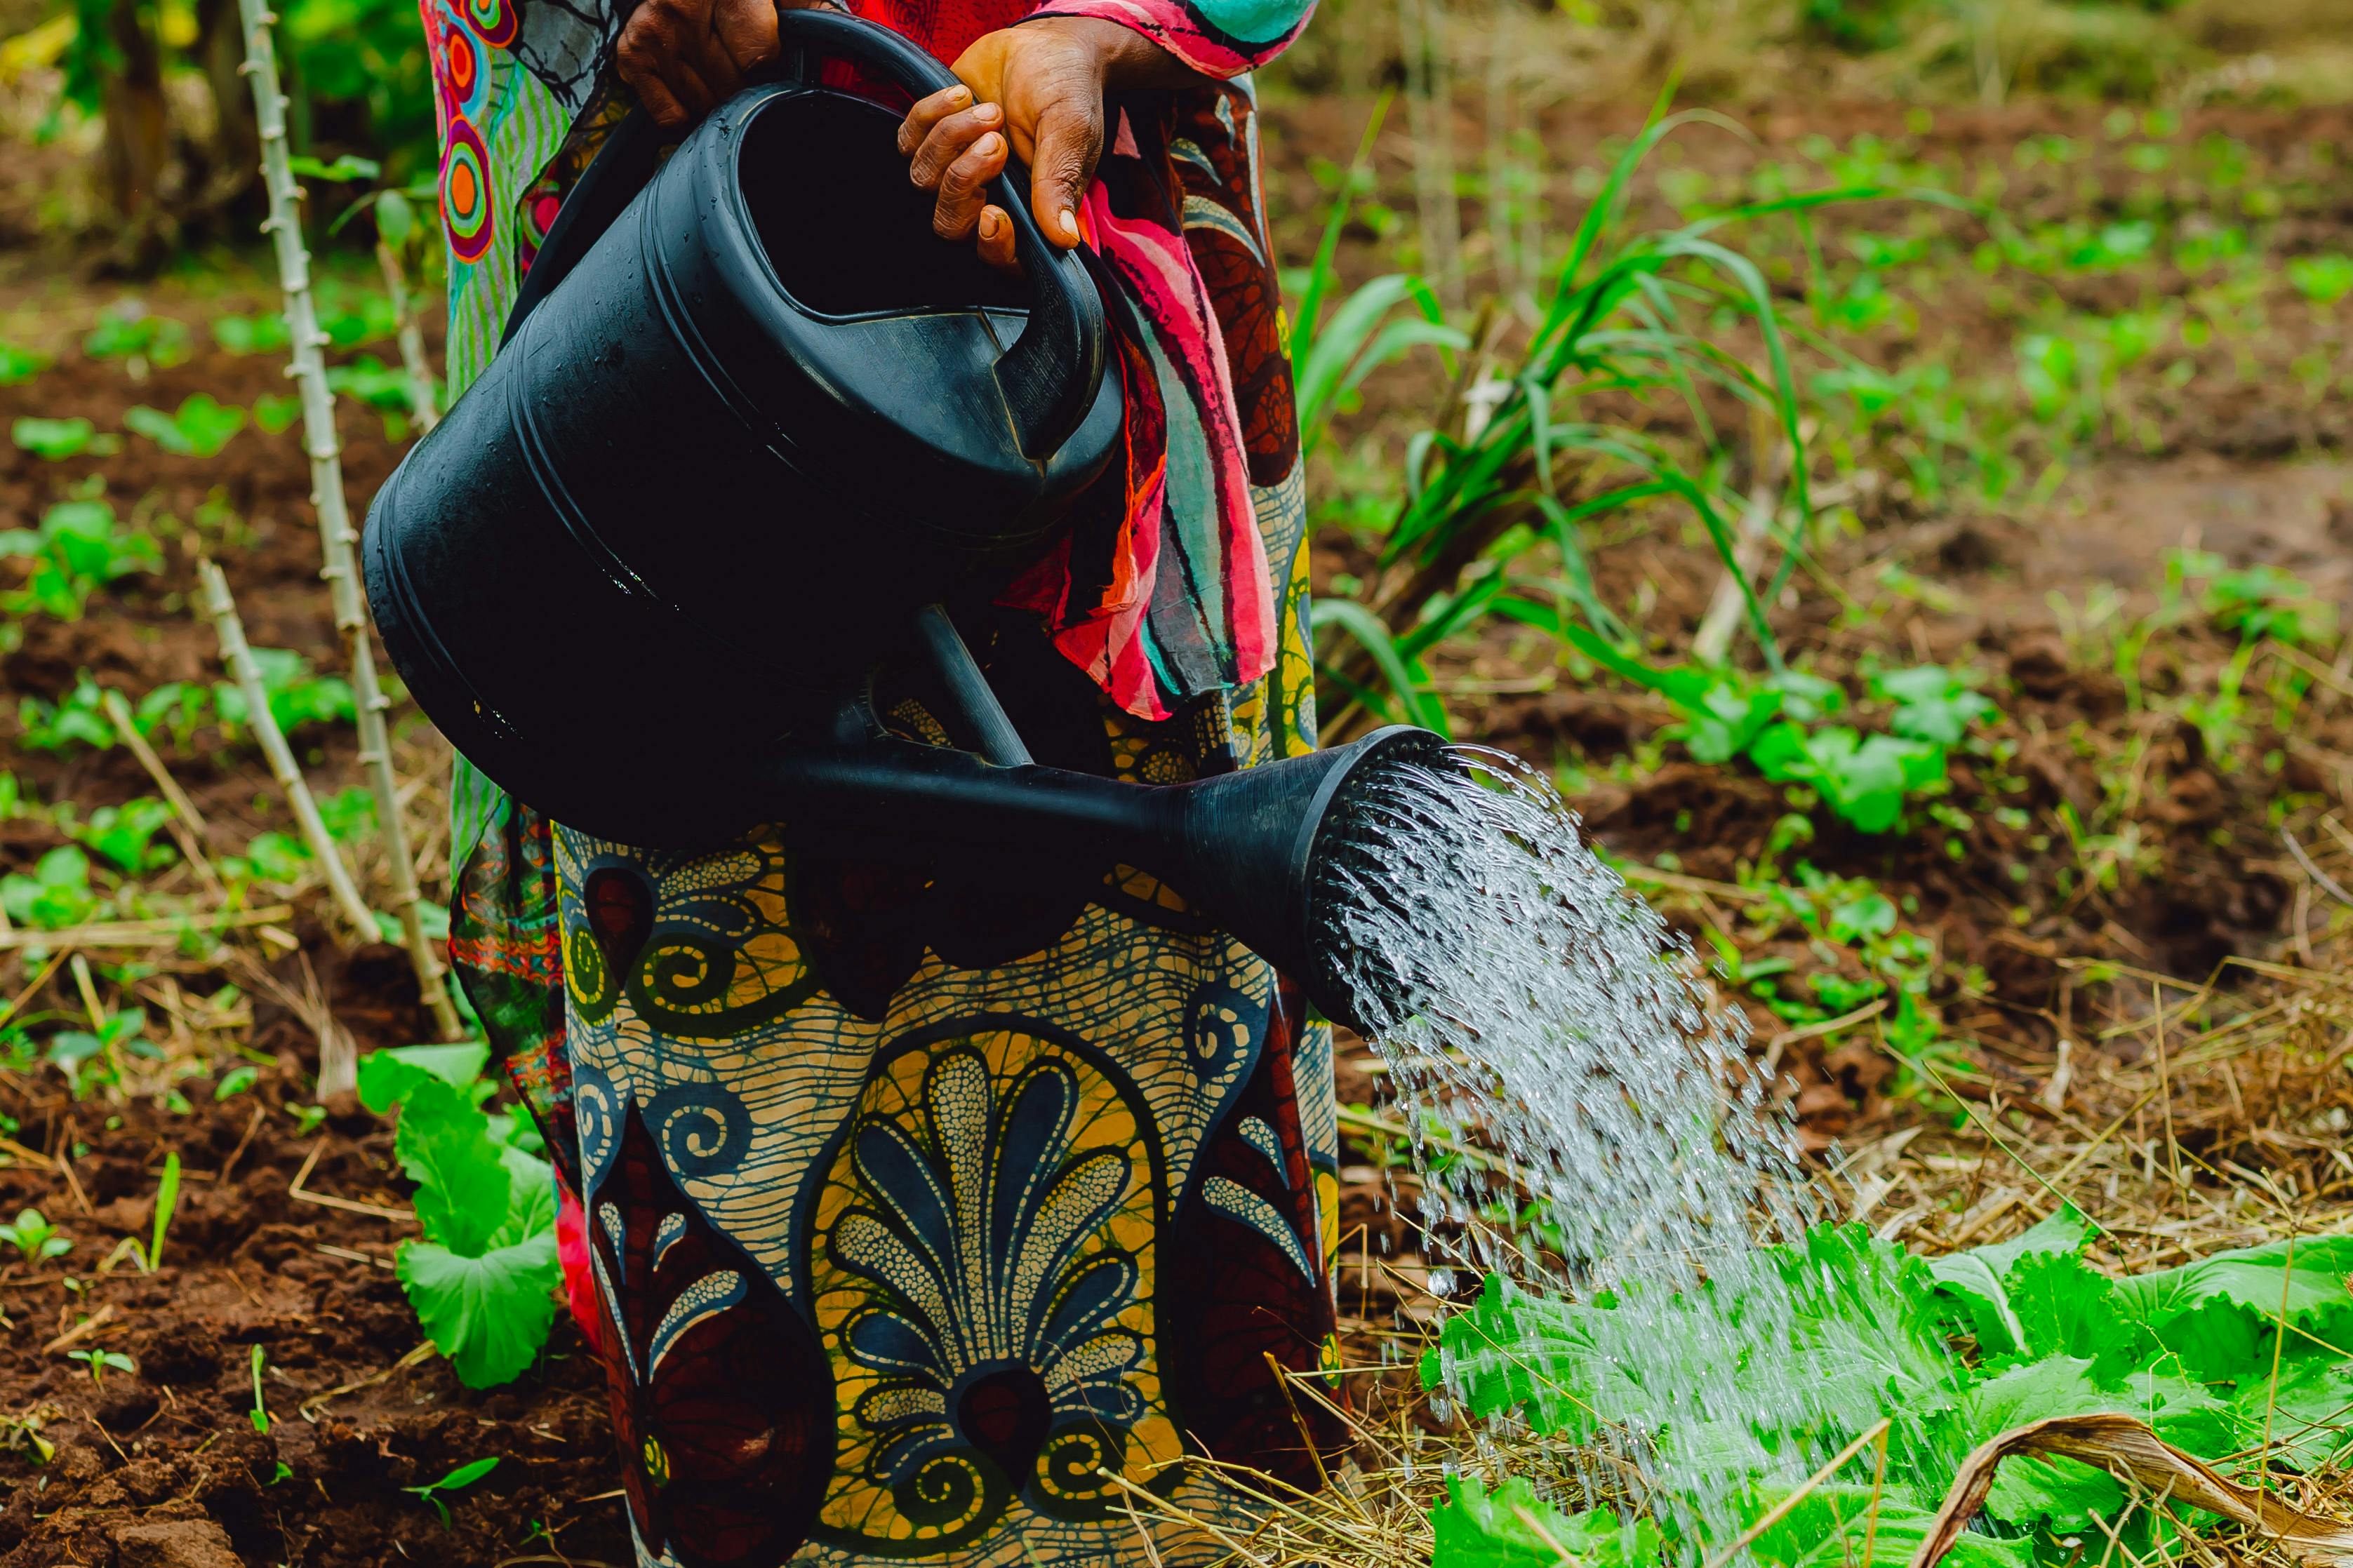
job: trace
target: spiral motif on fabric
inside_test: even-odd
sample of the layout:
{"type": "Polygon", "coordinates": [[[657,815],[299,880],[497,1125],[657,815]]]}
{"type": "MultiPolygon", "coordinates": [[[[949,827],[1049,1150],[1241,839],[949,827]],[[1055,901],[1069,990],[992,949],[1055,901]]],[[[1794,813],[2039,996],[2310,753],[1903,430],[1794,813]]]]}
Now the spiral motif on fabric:
{"type": "Polygon", "coordinates": [[[961,1453],[935,1457],[894,1489],[893,1500],[901,1512],[925,1537],[949,1536],[976,1521],[988,1503],[1002,1507],[1002,1500],[990,1497],[991,1489],[973,1458],[961,1453]]]}
{"type": "Polygon", "coordinates": [[[620,1108],[608,1079],[583,1063],[575,1068],[574,1082],[574,1110],[582,1166],[588,1182],[600,1177],[618,1144],[620,1108]]]}
{"type": "Polygon", "coordinates": [[[658,1092],[642,1109],[642,1114],[666,1165],[682,1180],[724,1174],[733,1171],[747,1154],[753,1132],[750,1113],[737,1098],[714,1084],[675,1084],[658,1092]]]}
{"type": "Polygon", "coordinates": [[[1064,1505],[1100,1500],[1109,1487],[1102,1472],[1118,1470],[1124,1462],[1126,1444],[1118,1433],[1104,1426],[1088,1425],[1059,1432],[1050,1439],[1039,1462],[1037,1479],[1048,1495],[1064,1505]]]}
{"type": "Polygon", "coordinates": [[[468,26],[490,47],[503,48],[511,47],[520,31],[520,8],[515,0],[460,0],[461,14],[468,26]]]}
{"type": "Polygon", "coordinates": [[[1249,1051],[1263,1030],[1266,1009],[1264,1003],[1255,1003],[1238,988],[1221,981],[1208,981],[1198,987],[1185,1004],[1185,1036],[1196,1059],[1206,1066],[1216,1063],[1229,1051],[1238,1054],[1249,1051]]]}
{"type": "Polygon", "coordinates": [[[439,177],[441,208],[453,258],[461,263],[476,263],[489,250],[494,233],[492,194],[489,184],[487,152],[477,130],[465,119],[451,120],[439,177]]]}
{"type": "Polygon", "coordinates": [[[619,986],[593,932],[583,925],[564,933],[564,976],[573,1002],[582,1018],[590,1023],[602,1023],[613,1014],[619,994],[619,986]]]}
{"type": "Polygon", "coordinates": [[[735,975],[737,958],[735,949],[719,941],[687,933],[665,933],[655,952],[644,964],[646,1002],[651,1006],[670,1011],[685,1012],[717,1005],[726,998],[735,975]]]}

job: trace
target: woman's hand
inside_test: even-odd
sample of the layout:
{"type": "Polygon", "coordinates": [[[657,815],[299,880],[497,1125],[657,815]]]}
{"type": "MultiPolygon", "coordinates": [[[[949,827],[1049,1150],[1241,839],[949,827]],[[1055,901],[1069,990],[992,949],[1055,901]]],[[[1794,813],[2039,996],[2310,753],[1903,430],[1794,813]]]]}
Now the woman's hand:
{"type": "Polygon", "coordinates": [[[821,0],[641,0],[616,43],[617,72],[659,124],[673,130],[693,123],[737,90],[752,69],[778,58],[777,9],[802,7],[821,0]]]}
{"type": "Polygon", "coordinates": [[[945,239],[975,238],[981,258],[998,268],[1016,269],[1012,226],[1005,211],[987,200],[986,184],[1003,172],[1009,153],[1030,167],[1030,203],[1039,226],[1050,241],[1066,249],[1080,242],[1077,212],[1100,156],[1104,132],[1104,98],[1106,91],[1180,86],[1200,79],[1173,57],[1131,28],[1092,17],[1045,17],[986,35],[961,55],[953,68],[962,83],[918,100],[902,124],[898,142],[916,185],[936,193],[934,230],[945,239]]]}

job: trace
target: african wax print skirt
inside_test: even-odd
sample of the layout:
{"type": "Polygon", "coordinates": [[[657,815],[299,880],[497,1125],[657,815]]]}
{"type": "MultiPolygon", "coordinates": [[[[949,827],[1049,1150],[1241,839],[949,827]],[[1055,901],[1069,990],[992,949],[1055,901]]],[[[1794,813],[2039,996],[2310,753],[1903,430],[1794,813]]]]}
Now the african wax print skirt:
{"type": "MultiPolygon", "coordinates": [[[[1247,1531],[1252,1517],[1202,1455],[1314,1483],[1304,1437],[1334,1438],[1316,1405],[1282,1384],[1330,1365],[1336,1139],[1328,1026],[1307,1023],[1295,991],[1164,886],[1127,868],[1013,868],[969,884],[784,852],[767,833],[703,855],[637,850],[558,827],[553,837],[566,989],[565,1047],[600,1340],[641,1563],[848,1564],[921,1556],[973,1564],[1193,1563],[1225,1554],[1212,1535],[1172,1514],[1247,1531]]],[[[1264,753],[1264,689],[1161,725],[1125,717],[1040,642],[1035,659],[991,661],[1040,758],[1135,780],[1171,781],[1264,753]]],[[[902,695],[885,720],[910,739],[939,738],[921,698],[902,695]]]]}
{"type": "MultiPolygon", "coordinates": [[[[785,851],[775,831],[694,856],[609,843],[557,827],[460,762],[453,793],[452,963],[557,1165],[566,1294],[605,1364],[638,1563],[670,1568],[926,1560],[1010,1567],[1205,1562],[1252,1516],[1217,1467],[1239,1462],[1311,1486],[1337,1423],[1284,1383],[1332,1363],[1337,1129],[1328,1032],[1267,966],[1153,879],[1124,867],[1017,865],[955,879],[785,851]]],[[[1257,176],[1256,102],[1245,73],[1297,33],[1307,0],[855,0],[948,60],[980,34],[1036,13],[1103,16],[1145,33],[1214,81],[1120,103],[1081,226],[1100,260],[1127,415],[1124,446],[1049,555],[1005,589],[975,649],[1039,761],[1145,783],[1179,782],[1313,749],[1299,432],[1257,176]]],[[[628,102],[611,75],[612,45],[631,0],[419,0],[435,63],[451,284],[450,382],[460,391],[488,362],[517,287],[564,198],[628,102]]],[[[877,717],[910,739],[944,742],[921,673],[885,668],[874,678],[877,717]]],[[[613,745],[659,746],[656,715],[614,714],[613,745]]]]}

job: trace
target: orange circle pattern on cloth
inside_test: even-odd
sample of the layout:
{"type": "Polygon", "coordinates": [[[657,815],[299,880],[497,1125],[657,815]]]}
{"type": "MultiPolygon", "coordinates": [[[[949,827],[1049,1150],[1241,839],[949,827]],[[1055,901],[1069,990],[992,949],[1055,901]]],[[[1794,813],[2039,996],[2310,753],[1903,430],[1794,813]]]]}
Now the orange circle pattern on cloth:
{"type": "Polygon", "coordinates": [[[488,253],[495,237],[497,199],[490,171],[491,161],[482,131],[494,70],[491,50],[510,45],[517,34],[519,15],[511,0],[465,0],[454,6],[446,0],[421,0],[420,11],[430,49],[443,150],[438,174],[438,202],[451,255],[459,262],[471,264],[488,253]]]}

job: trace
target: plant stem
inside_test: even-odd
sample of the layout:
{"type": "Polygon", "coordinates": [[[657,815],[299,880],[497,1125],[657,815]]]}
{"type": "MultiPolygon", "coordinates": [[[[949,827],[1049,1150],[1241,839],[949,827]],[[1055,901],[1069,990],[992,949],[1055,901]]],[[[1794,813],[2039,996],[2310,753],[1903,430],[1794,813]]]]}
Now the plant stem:
{"type": "Polygon", "coordinates": [[[1771,405],[1760,402],[1750,405],[1751,490],[1741,519],[1734,560],[1726,563],[1692,643],[1692,659],[1702,666],[1721,665],[1729,655],[1733,637],[1744,623],[1746,602],[1740,583],[1756,577],[1781,498],[1783,479],[1793,455],[1785,444],[1777,447],[1778,424],[1771,405]]]}
{"type": "Polygon", "coordinates": [[[273,775],[295,816],[303,838],[321,865],[339,910],[364,942],[379,940],[375,918],[360,895],[337,845],[329,833],[287,742],[269,707],[267,693],[225,577],[216,564],[206,559],[197,564],[206,613],[213,621],[225,665],[243,693],[248,722],[259,742],[273,775]]]}
{"type": "Polygon", "coordinates": [[[375,247],[377,260],[392,301],[397,331],[397,341],[408,383],[408,395],[413,416],[419,436],[431,432],[440,416],[419,324],[410,305],[405,271],[395,247],[380,237],[375,247]]]}
{"type": "MultiPolygon", "coordinates": [[[[332,395],[327,390],[322,348],[327,340],[317,324],[299,214],[299,193],[290,171],[285,114],[271,33],[275,18],[261,0],[239,0],[249,80],[253,89],[270,216],[264,226],[272,234],[291,346],[291,372],[301,395],[306,447],[311,463],[313,500],[335,623],[345,638],[355,700],[360,756],[374,795],[391,879],[392,902],[420,989],[442,1038],[456,1039],[463,1035],[437,957],[422,928],[417,877],[403,821],[385,718],[389,704],[380,687],[355,570],[353,531],[345,500],[332,395]]],[[[376,940],[372,923],[363,928],[365,940],[376,940]]]]}

